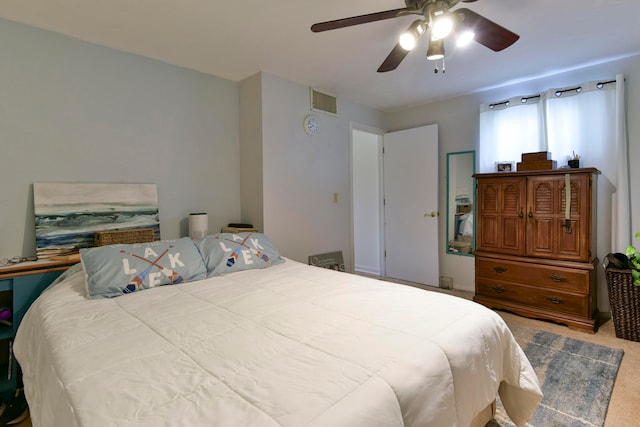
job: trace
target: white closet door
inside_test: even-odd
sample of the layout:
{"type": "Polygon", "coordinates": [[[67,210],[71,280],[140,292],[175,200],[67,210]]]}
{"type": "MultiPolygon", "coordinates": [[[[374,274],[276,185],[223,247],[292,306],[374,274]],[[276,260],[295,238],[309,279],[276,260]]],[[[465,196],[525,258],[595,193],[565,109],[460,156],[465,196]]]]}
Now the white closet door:
{"type": "Polygon", "coordinates": [[[438,214],[438,129],[436,124],[423,127],[388,133],[384,135],[384,172],[386,277],[435,286],[439,285],[438,214]]]}

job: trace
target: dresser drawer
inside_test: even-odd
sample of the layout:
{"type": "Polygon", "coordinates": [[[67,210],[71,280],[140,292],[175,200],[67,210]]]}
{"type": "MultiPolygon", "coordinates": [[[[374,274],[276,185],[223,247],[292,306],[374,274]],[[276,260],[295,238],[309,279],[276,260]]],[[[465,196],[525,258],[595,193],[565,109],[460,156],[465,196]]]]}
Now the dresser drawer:
{"type": "Polygon", "coordinates": [[[543,308],[556,312],[560,312],[582,316],[589,316],[589,295],[584,295],[567,293],[556,290],[516,284],[495,282],[491,280],[484,280],[479,277],[476,286],[476,293],[483,296],[499,299],[538,308],[543,308]]]}
{"type": "Polygon", "coordinates": [[[583,270],[539,264],[525,263],[520,262],[477,257],[476,260],[476,275],[487,279],[513,283],[528,284],[533,286],[579,293],[588,294],[590,290],[590,270],[583,270]]]}

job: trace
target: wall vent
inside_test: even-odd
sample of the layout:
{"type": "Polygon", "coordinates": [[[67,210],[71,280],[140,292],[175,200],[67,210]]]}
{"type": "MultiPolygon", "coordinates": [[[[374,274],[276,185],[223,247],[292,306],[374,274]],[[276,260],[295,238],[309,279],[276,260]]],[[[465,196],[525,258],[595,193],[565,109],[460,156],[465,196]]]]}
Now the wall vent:
{"type": "Polygon", "coordinates": [[[337,97],[321,92],[316,89],[311,88],[311,109],[313,110],[322,112],[337,116],[337,97]]]}

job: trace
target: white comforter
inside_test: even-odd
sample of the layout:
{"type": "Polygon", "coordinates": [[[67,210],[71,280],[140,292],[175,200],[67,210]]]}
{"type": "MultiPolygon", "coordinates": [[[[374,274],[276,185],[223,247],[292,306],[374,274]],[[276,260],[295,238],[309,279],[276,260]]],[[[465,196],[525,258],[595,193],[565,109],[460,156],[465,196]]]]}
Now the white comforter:
{"type": "Polygon", "coordinates": [[[542,398],[535,373],[500,316],[474,302],[438,293],[318,268],[288,260],[283,264],[260,270],[246,271],[196,282],[151,289],[107,300],[87,300],[81,270],[44,292],[24,317],[15,341],[15,354],[23,369],[25,386],[34,426],[87,427],[116,426],[332,426],[468,426],[474,416],[495,399],[498,388],[506,410],[517,424],[523,425],[542,398]]]}

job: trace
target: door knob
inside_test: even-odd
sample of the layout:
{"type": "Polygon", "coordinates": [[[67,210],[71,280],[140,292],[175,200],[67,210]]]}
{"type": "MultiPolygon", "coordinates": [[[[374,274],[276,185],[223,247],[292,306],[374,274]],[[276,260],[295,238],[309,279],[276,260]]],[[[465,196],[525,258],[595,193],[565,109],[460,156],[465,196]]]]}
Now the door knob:
{"type": "Polygon", "coordinates": [[[431,211],[430,213],[426,213],[425,212],[424,217],[435,217],[439,216],[439,213],[435,211],[431,211]]]}

